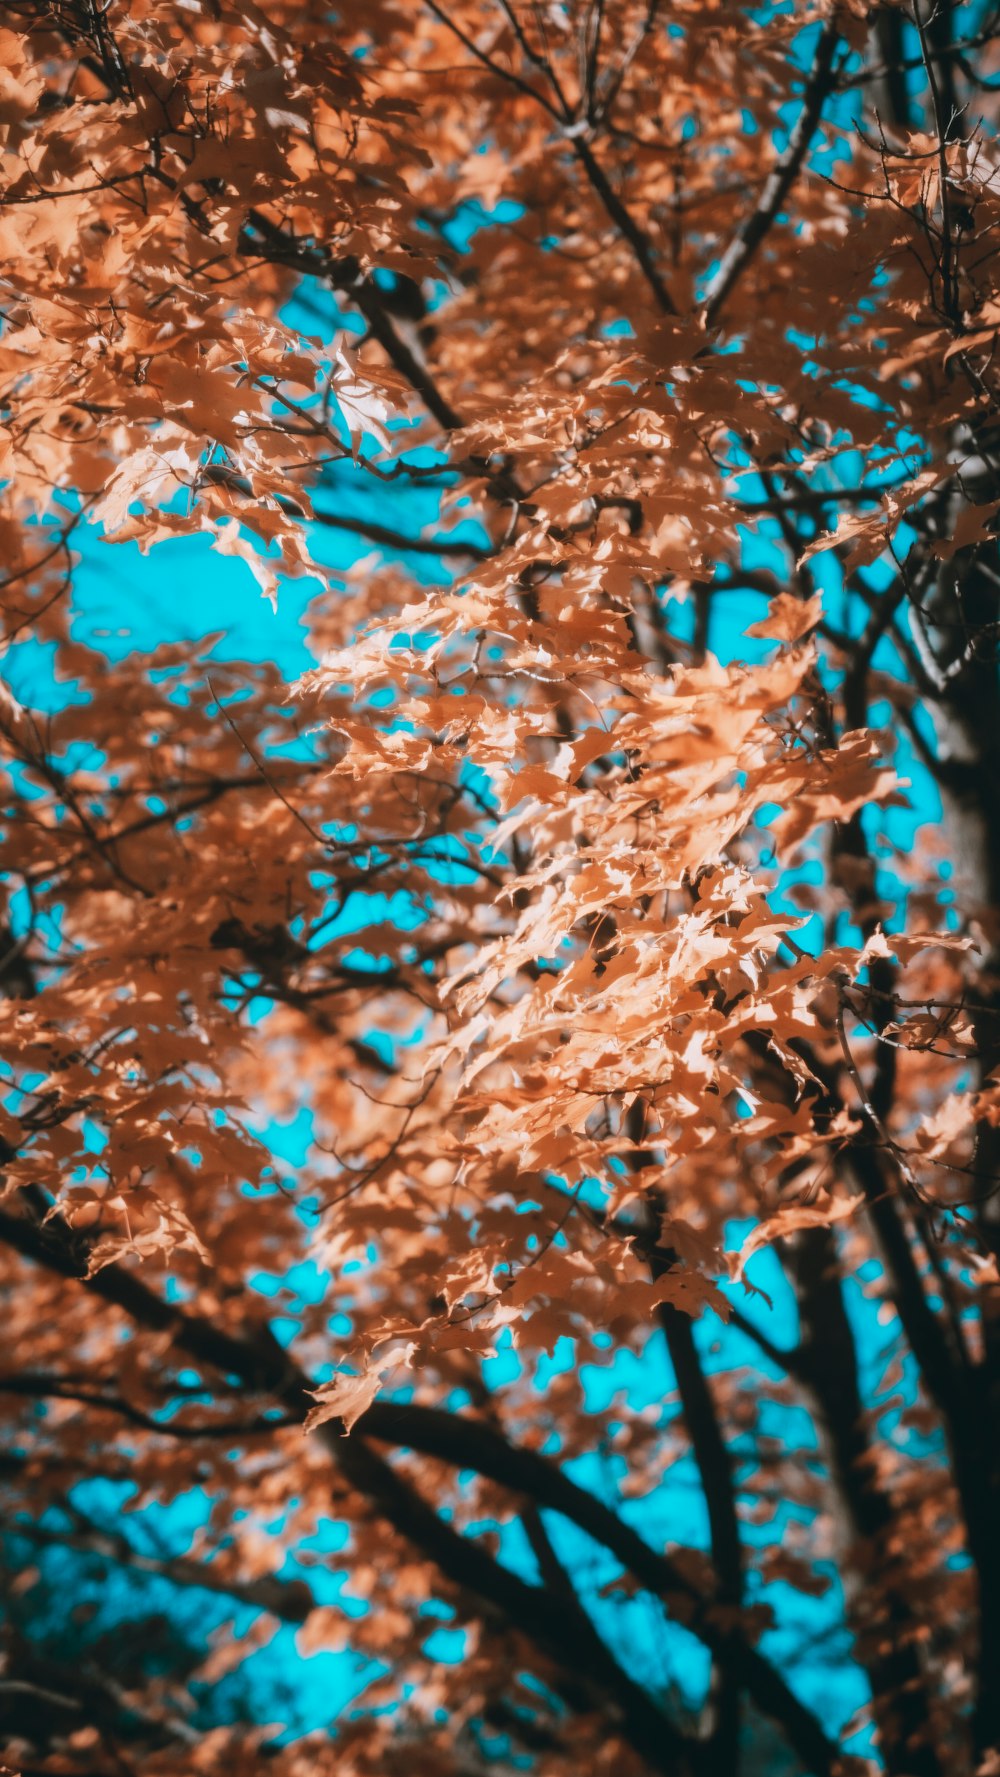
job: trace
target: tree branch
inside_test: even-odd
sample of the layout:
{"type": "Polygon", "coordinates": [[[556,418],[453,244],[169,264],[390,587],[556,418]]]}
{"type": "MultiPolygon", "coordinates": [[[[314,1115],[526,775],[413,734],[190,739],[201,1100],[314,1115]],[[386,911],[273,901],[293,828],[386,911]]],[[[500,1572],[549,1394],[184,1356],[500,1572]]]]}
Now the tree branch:
{"type": "Polygon", "coordinates": [[[834,12],[822,29],[813,65],[805,91],[802,109],[783,152],[773,168],[762,190],[756,209],[746,218],[724,254],[706,290],[700,315],[707,328],[713,326],[721,309],[768,234],[800,170],[820,120],[824,103],[835,86],[834,56],[839,37],[839,29],[834,12]]]}
{"type": "MultiPolygon", "coordinates": [[[[572,1692],[574,1671],[600,1686],[608,1683],[606,1651],[598,1636],[570,1635],[560,1605],[523,1581],[443,1521],[395,1468],[375,1453],[369,1440],[391,1442],[475,1471],[565,1515],[610,1550],[643,1585],[679,1608],[679,1616],[711,1649],[730,1661],[759,1708],[779,1723],[807,1769],[821,1777],[836,1777],[838,1749],[777,1671],[738,1631],[712,1622],[712,1600],[704,1600],[667,1557],[654,1552],[635,1531],[541,1456],[512,1445],[487,1425],[433,1408],[377,1400],[359,1420],[353,1436],[341,1438],[331,1424],[317,1432],[348,1482],[362,1492],[398,1532],[416,1543],[450,1581],[507,1617],[553,1660],[572,1692]]],[[[22,1255],[76,1281],[151,1330],[169,1334],[177,1348],[298,1410],[304,1418],[312,1385],[264,1326],[241,1337],[156,1295],[134,1273],[115,1263],[87,1276],[86,1248],[56,1216],[42,1224],[0,1207],[0,1238],[22,1255]]],[[[654,1769],[668,1770],[686,1757],[685,1741],[653,1705],[629,1723],[628,1738],[654,1769]]]]}

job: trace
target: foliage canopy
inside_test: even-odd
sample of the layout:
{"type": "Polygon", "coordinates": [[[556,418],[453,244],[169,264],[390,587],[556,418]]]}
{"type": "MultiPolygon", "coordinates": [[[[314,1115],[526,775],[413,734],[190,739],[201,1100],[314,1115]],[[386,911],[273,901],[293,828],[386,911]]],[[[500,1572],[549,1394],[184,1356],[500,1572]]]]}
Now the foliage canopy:
{"type": "Polygon", "coordinates": [[[0,499],[5,637],[3,874],[0,1273],[8,1338],[0,1383],[7,1560],[37,1558],[11,1589],[0,1711],[24,1772],[383,1774],[843,1772],[882,1768],[898,1777],[1000,1771],[1000,767],[995,79],[1000,11],[988,4],[550,0],[8,0],[0,33],[0,499]],[[245,563],[268,598],[309,577],[312,667],[290,693],[276,664],[231,660],[217,638],[128,652],[82,633],[73,566],[88,538],[147,550],[196,533],[245,563]],[[224,1700],[234,1665],[286,1622],[301,1656],[348,1646],[364,1661],[364,1696],[327,1734],[283,1745],[224,1700]],[[210,1649],[180,1643],[159,1604],[110,1652],[83,1621],[52,1637],[41,1601],[60,1550],[72,1585],[115,1566],[255,1612],[250,1644],[223,1626],[210,1649]],[[143,1517],[197,1494],[205,1503],[192,1545],[147,1547],[143,1517]],[[347,1609],[327,1585],[329,1523],[346,1526],[347,1609]],[[676,1535],[673,1501],[696,1478],[707,1535],[676,1535]],[[295,1117],[308,1129],[300,1164],[283,1163],[274,1130],[295,1117]],[[834,1600],[826,1649],[802,1642],[816,1595],[834,1600]],[[322,567],[331,532],[360,540],[349,572],[322,567]],[[46,695],[17,694],[24,661],[46,662],[46,695]],[[460,1656],[442,1659],[432,1623],[459,1631],[460,1656]]]}

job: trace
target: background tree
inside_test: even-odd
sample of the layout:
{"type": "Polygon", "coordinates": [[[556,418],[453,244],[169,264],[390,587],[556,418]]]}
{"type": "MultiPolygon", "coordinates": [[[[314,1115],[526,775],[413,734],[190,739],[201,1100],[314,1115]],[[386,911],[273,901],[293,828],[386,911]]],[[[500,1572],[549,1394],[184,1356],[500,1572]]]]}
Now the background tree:
{"type": "Polygon", "coordinates": [[[1000,1111],[1000,774],[995,76],[1000,9],[977,4],[716,6],[619,0],[228,5],[228,0],[9,0],[0,37],[4,320],[0,364],[8,809],[3,832],[3,1365],[7,1759],[26,1773],[316,1772],[834,1772],[878,1766],[899,1777],[1000,1770],[1000,1111]],[[277,666],[229,659],[218,638],[127,654],[84,627],[73,564],[95,536],[142,549],[194,534],[246,562],[269,597],[310,576],[313,667],[291,694],[277,666]],[[347,1648],[360,1698],[305,1741],[276,1736],[276,1667],[241,1661],[285,1624],[298,1653],[347,1648]],[[366,553],[346,575],[322,569],[327,533],[359,538],[366,553]],[[306,1133],[291,1167],[276,1133],[292,1117],[306,1133]]]}

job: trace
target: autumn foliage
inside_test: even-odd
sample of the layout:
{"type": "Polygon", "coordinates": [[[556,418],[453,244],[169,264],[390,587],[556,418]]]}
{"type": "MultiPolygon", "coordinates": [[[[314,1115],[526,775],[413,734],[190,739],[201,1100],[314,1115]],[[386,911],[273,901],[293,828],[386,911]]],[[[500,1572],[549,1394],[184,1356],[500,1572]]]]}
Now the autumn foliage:
{"type": "Polygon", "coordinates": [[[977,0],[797,0],[759,6],[685,0],[8,0],[0,19],[0,527],[4,638],[0,1096],[4,1619],[0,1712],[11,1769],[76,1777],[395,1777],[887,1772],[896,1777],[1000,1773],[1000,379],[996,116],[1000,10],[977,0]],[[203,643],[123,652],[81,632],[74,573],[81,548],[155,550],[192,535],[245,563],[248,601],[309,579],[311,669],[298,681],[218,647],[206,552],[203,643]],[[321,1650],[353,1650],[364,1681],[319,1734],[282,1741],[269,1698],[235,1707],[227,1683],[289,1623],[303,1675],[321,1650]],[[98,1580],[135,1589],[126,1627],[100,1642],[73,1603],[98,1580]],[[209,1638],[170,1639],[171,1600],[193,1592],[228,1606],[209,1638]],[[147,1515],[196,1498],[196,1531],[150,1549],[147,1515]],[[26,660],[46,662],[47,698],[18,694],[26,660]],[[322,566],[330,535],[357,541],[351,569],[322,566]],[[301,1161],[283,1160],[276,1129],[305,1128],[301,1161]]]}

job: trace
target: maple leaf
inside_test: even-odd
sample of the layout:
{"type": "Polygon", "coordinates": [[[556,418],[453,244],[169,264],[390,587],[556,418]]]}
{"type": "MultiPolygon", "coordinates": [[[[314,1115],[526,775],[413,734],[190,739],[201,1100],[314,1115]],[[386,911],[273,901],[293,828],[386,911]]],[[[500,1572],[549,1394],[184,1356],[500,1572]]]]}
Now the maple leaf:
{"type": "Polygon", "coordinates": [[[381,1374],[370,1369],[358,1375],[339,1374],[313,1392],[317,1405],[309,1410],[303,1428],[307,1433],[332,1420],[341,1421],[345,1436],[375,1399],[382,1385],[381,1374]]]}
{"type": "Polygon", "coordinates": [[[821,619],[823,606],[822,595],[818,593],[804,601],[791,594],[782,592],[769,602],[767,618],[747,627],[746,635],[794,643],[814,628],[821,619]]]}

